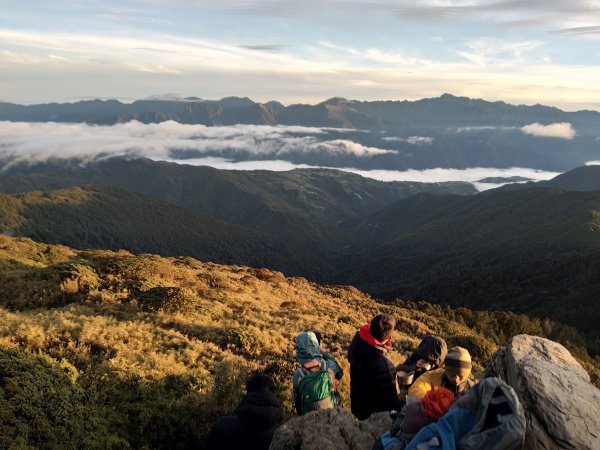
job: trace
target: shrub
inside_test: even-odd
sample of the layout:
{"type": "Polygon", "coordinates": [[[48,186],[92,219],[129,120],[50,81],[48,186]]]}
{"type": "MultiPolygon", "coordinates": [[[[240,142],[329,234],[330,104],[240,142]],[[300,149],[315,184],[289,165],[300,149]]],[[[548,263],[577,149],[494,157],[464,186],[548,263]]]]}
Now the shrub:
{"type": "Polygon", "coordinates": [[[453,335],[446,338],[448,347],[460,346],[468,350],[472,358],[479,359],[484,367],[490,360],[492,356],[497,350],[498,346],[490,341],[480,336],[468,335],[453,335]]]}
{"type": "Polygon", "coordinates": [[[134,297],[142,310],[152,312],[159,312],[159,311],[171,313],[176,312],[188,312],[194,310],[198,302],[196,296],[187,290],[176,287],[171,287],[157,286],[135,294],[134,297]]]}
{"type": "Polygon", "coordinates": [[[127,444],[107,431],[107,425],[92,405],[86,405],[83,390],[74,383],[76,372],[72,366],[63,364],[62,367],[52,363],[46,358],[32,356],[18,349],[0,348],[0,448],[18,447],[27,448],[57,449],[72,448],[128,448],[127,444]]]}

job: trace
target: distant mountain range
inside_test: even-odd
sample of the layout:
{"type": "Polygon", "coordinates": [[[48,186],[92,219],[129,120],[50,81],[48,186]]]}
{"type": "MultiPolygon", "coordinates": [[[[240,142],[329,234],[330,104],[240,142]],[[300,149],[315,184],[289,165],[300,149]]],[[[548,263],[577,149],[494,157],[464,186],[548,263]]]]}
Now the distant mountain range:
{"type": "Polygon", "coordinates": [[[437,98],[431,98],[414,101],[358,101],[335,97],[315,105],[297,104],[286,106],[276,101],[264,103],[255,102],[248,98],[229,97],[218,100],[204,100],[193,97],[181,100],[165,99],[147,99],[126,103],[115,100],[89,100],[72,103],[52,103],[26,106],[4,102],[0,104],[0,120],[19,121],[28,121],[82,122],[107,125],[135,120],[145,123],[153,123],[171,120],[188,124],[202,124],[211,126],[240,124],[281,125],[291,125],[379,130],[391,130],[408,127],[485,127],[518,127],[535,122],[546,123],[568,122],[574,125],[581,134],[596,133],[600,122],[600,113],[595,111],[566,112],[554,107],[540,105],[528,106],[481,100],[445,94],[437,98]]]}
{"type": "Polygon", "coordinates": [[[43,242],[67,244],[79,248],[118,248],[169,255],[192,255],[211,261],[271,267],[322,282],[355,285],[380,298],[425,299],[437,303],[481,309],[502,309],[549,317],[582,330],[590,339],[588,348],[600,355],[599,310],[596,303],[600,276],[594,268],[600,261],[600,189],[600,166],[583,167],[544,183],[520,185],[520,189],[499,189],[477,194],[470,184],[384,183],[333,170],[296,170],[289,172],[237,172],[143,160],[113,159],[83,168],[39,165],[12,175],[0,174],[0,191],[7,193],[0,198],[0,222],[5,233],[32,237],[43,242]]]}
{"type": "MultiPolygon", "coordinates": [[[[149,99],[126,103],[115,100],[94,100],[63,104],[55,103],[26,106],[0,102],[0,121],[64,122],[112,125],[135,120],[147,124],[172,120],[184,124],[200,124],[208,126],[228,126],[241,124],[318,127],[323,141],[351,141],[365,146],[390,151],[377,153],[366,158],[348,154],[295,151],[286,153],[282,158],[290,162],[329,167],[398,170],[410,169],[488,167],[499,168],[522,167],[563,172],[600,158],[600,113],[595,111],[566,112],[557,108],[540,105],[528,106],[481,100],[444,94],[440,97],[411,101],[361,101],[333,98],[314,105],[298,104],[286,106],[276,101],[261,103],[245,98],[230,97],[215,101],[192,98],[182,100],[149,99]],[[559,131],[543,128],[561,123],[559,131]]],[[[241,150],[235,147],[217,150],[202,150],[177,149],[172,153],[178,159],[218,156],[236,160],[274,159],[273,155],[263,155],[241,150]]],[[[295,131],[302,137],[302,130],[295,131]]]]}

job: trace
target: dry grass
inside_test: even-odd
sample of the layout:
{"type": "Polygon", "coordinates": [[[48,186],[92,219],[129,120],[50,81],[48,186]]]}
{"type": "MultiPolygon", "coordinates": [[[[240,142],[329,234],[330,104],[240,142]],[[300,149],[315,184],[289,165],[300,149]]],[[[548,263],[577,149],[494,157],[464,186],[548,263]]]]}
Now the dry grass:
{"type": "MultiPolygon", "coordinates": [[[[419,312],[379,303],[352,287],[318,286],[302,278],[286,278],[280,273],[262,269],[204,263],[190,258],[163,258],[152,255],[134,256],[126,252],[76,251],[64,247],[41,245],[29,240],[0,237],[0,347],[17,347],[31,354],[43,354],[57,363],[74,366],[80,384],[87,390],[108,380],[113,384],[135,379],[138,384],[163,384],[174,377],[187,383],[186,395],[220,395],[223,400],[204,416],[199,426],[203,431],[216,415],[228,412],[243,389],[243,378],[253,371],[266,371],[273,374],[286,411],[292,413],[291,378],[295,363],[294,337],[304,329],[322,333],[324,345],[346,371],[339,389],[349,408],[349,380],[346,350],[357,328],[380,312],[392,313],[399,321],[392,340],[398,352],[392,352],[391,359],[399,363],[427,333],[474,335],[462,324],[440,322],[419,312]],[[227,366],[225,382],[214,377],[227,366]]],[[[480,335],[472,339],[493,345],[480,335]]]]}

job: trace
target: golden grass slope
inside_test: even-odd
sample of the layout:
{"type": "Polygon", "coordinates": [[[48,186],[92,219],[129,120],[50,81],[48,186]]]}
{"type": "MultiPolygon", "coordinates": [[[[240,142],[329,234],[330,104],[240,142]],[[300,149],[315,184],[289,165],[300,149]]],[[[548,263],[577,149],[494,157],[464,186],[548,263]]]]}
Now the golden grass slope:
{"type": "MultiPolygon", "coordinates": [[[[0,348],[5,352],[12,348],[20,348],[19,358],[41,358],[52,366],[68,372],[69,382],[82,391],[84,407],[108,422],[106,429],[114,448],[188,448],[199,444],[215,417],[232,411],[244,389],[244,381],[251,372],[262,371],[272,374],[288,417],[293,410],[291,398],[291,380],[295,365],[294,337],[305,329],[322,333],[324,344],[346,372],[339,388],[349,408],[349,368],[346,359],[346,350],[357,328],[380,312],[392,313],[399,321],[392,340],[396,350],[391,358],[398,363],[429,333],[441,334],[452,343],[470,347],[479,371],[496,348],[494,343],[461,324],[392,305],[379,303],[352,287],[320,286],[301,278],[286,278],[280,272],[237,266],[222,266],[185,257],[172,258],[107,251],[80,251],[61,246],[39,244],[28,239],[0,236],[0,348]]],[[[105,437],[89,447],[107,445],[105,437]]],[[[4,429],[5,434],[24,432],[4,429]]]]}

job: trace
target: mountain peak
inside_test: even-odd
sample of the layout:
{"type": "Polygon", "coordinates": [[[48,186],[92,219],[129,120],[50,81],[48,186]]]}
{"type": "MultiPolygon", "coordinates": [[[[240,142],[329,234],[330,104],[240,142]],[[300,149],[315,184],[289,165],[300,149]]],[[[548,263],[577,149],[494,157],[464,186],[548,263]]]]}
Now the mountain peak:
{"type": "Polygon", "coordinates": [[[324,104],[328,104],[337,105],[343,103],[350,103],[351,101],[345,98],[341,97],[332,97],[321,103],[324,104]]]}
{"type": "Polygon", "coordinates": [[[233,107],[237,108],[242,107],[248,107],[257,104],[248,97],[239,97],[232,96],[228,97],[225,97],[215,102],[221,105],[228,107],[233,107]]]}

